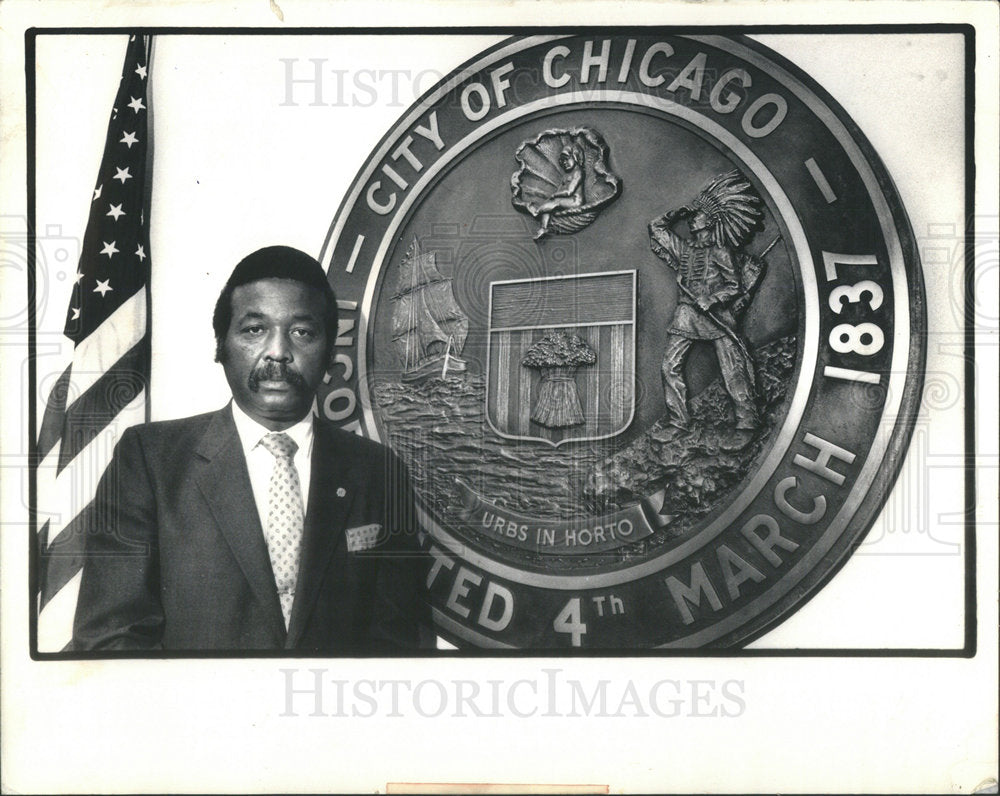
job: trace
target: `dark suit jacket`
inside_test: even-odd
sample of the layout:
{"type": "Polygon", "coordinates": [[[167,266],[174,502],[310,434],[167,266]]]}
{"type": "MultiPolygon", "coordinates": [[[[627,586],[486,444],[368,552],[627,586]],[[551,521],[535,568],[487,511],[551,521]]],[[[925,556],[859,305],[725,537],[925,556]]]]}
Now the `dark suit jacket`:
{"type": "Polygon", "coordinates": [[[74,649],[275,650],[334,653],[375,653],[414,648],[427,641],[428,609],[423,590],[427,559],[418,550],[415,515],[408,478],[398,458],[382,446],[315,420],[310,488],[295,601],[286,634],[268,553],[230,406],[210,414],[129,428],[121,438],[92,505],[83,573],[74,626],[74,649]],[[383,525],[379,542],[369,550],[352,550],[344,530],[375,523],[383,525]]]}

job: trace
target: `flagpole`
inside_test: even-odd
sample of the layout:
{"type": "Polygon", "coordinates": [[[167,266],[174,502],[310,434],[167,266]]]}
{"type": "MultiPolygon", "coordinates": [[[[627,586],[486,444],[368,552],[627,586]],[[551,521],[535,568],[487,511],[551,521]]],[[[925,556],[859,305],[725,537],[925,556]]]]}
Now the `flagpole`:
{"type": "MultiPolygon", "coordinates": [[[[143,221],[146,228],[151,231],[153,170],[154,156],[154,116],[152,94],[153,55],[155,36],[149,35],[146,40],[146,60],[147,134],[145,166],[144,205],[146,211],[143,221]]],[[[150,233],[149,238],[149,263],[143,263],[146,267],[146,285],[147,340],[149,363],[146,380],[145,423],[151,422],[152,384],[152,318],[153,314],[152,291],[152,237],[150,233]]]]}

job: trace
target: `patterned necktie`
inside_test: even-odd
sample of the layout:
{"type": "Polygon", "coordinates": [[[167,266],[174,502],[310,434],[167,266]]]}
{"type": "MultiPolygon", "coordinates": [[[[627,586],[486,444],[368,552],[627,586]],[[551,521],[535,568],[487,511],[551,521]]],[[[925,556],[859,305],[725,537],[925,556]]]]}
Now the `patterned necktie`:
{"type": "Polygon", "coordinates": [[[293,458],[298,447],[295,441],[285,433],[268,433],[259,443],[276,458],[268,489],[268,515],[265,530],[265,536],[286,628],[289,623],[295,592],[300,548],[304,524],[304,513],[300,482],[293,458]]]}

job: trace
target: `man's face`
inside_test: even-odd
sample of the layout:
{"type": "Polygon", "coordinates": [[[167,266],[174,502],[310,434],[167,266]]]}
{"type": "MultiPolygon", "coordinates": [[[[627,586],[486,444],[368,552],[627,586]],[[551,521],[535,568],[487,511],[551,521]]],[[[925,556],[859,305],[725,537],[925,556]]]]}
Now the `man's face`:
{"type": "Polygon", "coordinates": [[[311,406],[315,392],[327,368],[327,345],[324,321],[324,298],[322,294],[296,280],[267,278],[239,286],[231,293],[232,317],[223,345],[221,361],[236,404],[252,418],[271,430],[281,430],[289,427],[305,417],[311,406]]]}

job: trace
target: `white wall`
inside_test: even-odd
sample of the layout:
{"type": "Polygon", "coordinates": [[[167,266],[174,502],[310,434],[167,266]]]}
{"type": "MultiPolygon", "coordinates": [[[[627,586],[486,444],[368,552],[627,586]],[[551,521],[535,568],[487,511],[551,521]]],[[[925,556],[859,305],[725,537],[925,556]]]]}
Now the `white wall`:
{"type": "MultiPolygon", "coordinates": [[[[263,246],[282,242],[318,256],[328,228],[348,185],[375,144],[404,110],[443,75],[497,39],[493,37],[456,37],[216,36],[156,36],[152,60],[150,98],[155,128],[151,233],[153,321],[152,419],[180,417],[219,407],[230,397],[220,367],[213,362],[212,308],[229,272],[244,255],[263,246]],[[313,59],[323,59],[322,107],[316,106],[313,86],[296,84],[288,106],[285,58],[294,58],[294,77],[313,78],[313,59]]],[[[126,43],[126,36],[70,36],[39,36],[37,48],[38,226],[59,225],[67,238],[82,239],[126,43]]],[[[39,333],[59,337],[76,262],[67,267],[67,279],[52,278],[40,304],[39,333]]],[[[62,369],[40,367],[39,376],[62,369]]]]}

